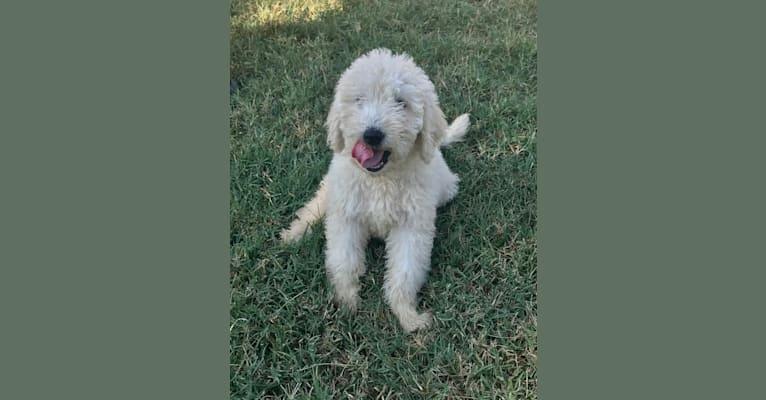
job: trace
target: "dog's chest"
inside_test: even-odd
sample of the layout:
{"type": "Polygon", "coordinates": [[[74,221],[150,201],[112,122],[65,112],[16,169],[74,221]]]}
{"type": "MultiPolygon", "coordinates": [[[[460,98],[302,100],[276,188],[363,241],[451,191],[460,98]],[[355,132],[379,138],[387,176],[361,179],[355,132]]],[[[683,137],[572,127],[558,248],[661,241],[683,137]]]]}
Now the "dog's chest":
{"type": "Polygon", "coordinates": [[[358,220],[369,229],[371,236],[385,237],[391,229],[399,225],[405,224],[420,208],[416,192],[408,182],[399,182],[381,179],[367,179],[369,180],[356,181],[354,185],[350,185],[344,198],[344,212],[350,217],[358,220]]]}
{"type": "Polygon", "coordinates": [[[407,220],[413,207],[408,191],[402,190],[404,186],[391,181],[377,180],[370,180],[357,185],[354,196],[359,200],[357,206],[359,212],[358,216],[370,229],[372,234],[376,236],[384,236],[393,227],[407,220]]]}

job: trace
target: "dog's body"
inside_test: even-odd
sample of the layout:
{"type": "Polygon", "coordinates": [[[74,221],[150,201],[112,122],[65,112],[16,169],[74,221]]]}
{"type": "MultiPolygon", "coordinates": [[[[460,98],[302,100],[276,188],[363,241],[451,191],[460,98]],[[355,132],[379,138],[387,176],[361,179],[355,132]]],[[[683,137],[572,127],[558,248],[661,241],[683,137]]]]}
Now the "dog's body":
{"type": "Polygon", "coordinates": [[[394,55],[386,49],[377,49],[356,60],[342,76],[336,88],[334,101],[327,119],[328,143],[335,153],[329,169],[313,199],[297,213],[298,218],[281,235],[285,241],[297,240],[324,215],[327,244],[326,266],[338,302],[354,310],[358,302],[359,278],[365,271],[364,255],[367,242],[371,237],[384,238],[387,248],[385,286],[386,299],[406,332],[427,327],[431,320],[430,314],[416,312],[417,293],[425,281],[429,268],[435,228],[436,209],[453,198],[457,192],[458,177],[451,172],[438,147],[460,140],[468,129],[468,114],[461,115],[449,127],[439,106],[433,85],[423,71],[406,55],[394,55]]]}

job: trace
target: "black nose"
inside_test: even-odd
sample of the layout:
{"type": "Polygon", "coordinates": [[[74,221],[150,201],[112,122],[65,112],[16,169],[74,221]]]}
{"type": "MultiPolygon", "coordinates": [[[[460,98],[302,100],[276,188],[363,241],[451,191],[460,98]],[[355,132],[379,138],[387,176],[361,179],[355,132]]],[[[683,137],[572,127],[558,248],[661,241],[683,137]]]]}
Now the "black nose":
{"type": "Polygon", "coordinates": [[[383,140],[385,136],[383,132],[376,128],[372,127],[366,129],[363,134],[363,138],[364,142],[370,145],[375,146],[380,144],[383,140]]]}

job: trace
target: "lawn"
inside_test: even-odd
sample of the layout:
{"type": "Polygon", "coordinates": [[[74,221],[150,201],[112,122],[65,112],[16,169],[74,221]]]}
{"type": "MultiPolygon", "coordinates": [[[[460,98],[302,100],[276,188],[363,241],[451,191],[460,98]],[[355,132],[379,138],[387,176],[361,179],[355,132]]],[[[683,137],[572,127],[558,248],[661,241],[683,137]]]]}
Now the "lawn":
{"type": "Polygon", "coordinates": [[[479,398],[536,399],[537,309],[536,178],[537,6],[534,0],[490,1],[343,1],[339,0],[273,1],[231,0],[231,77],[237,84],[231,98],[230,131],[231,209],[231,292],[230,387],[232,399],[299,398],[479,398]],[[332,304],[332,292],[323,269],[324,233],[319,228],[295,245],[281,245],[278,232],[290,223],[293,213],[312,196],[333,154],[326,145],[323,126],[337,78],[353,59],[370,49],[381,46],[409,53],[432,78],[448,121],[467,111],[473,122],[465,140],[443,151],[448,164],[462,178],[457,198],[439,210],[430,277],[420,294],[419,310],[432,310],[435,319],[430,330],[405,335],[382,298],[384,244],[374,240],[367,250],[368,273],[362,278],[362,303],[356,316],[332,304]]]}

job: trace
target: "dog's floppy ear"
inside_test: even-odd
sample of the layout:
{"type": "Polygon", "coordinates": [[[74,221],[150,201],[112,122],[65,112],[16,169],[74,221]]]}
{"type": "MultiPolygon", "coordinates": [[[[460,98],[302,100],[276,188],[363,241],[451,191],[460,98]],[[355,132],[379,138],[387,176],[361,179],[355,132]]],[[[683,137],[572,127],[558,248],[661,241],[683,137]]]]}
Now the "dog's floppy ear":
{"type": "Polygon", "coordinates": [[[340,111],[341,108],[339,99],[336,96],[331,106],[325,125],[327,132],[327,143],[334,153],[340,153],[344,147],[344,142],[342,133],[340,127],[341,116],[340,111]]]}
{"type": "Polygon", "coordinates": [[[423,127],[416,140],[416,144],[419,148],[421,157],[426,163],[430,162],[445,136],[448,125],[443,112],[440,108],[437,96],[433,91],[424,103],[423,120],[423,127]]]}

